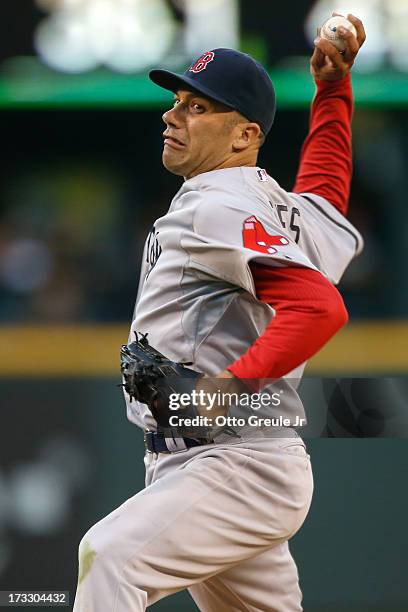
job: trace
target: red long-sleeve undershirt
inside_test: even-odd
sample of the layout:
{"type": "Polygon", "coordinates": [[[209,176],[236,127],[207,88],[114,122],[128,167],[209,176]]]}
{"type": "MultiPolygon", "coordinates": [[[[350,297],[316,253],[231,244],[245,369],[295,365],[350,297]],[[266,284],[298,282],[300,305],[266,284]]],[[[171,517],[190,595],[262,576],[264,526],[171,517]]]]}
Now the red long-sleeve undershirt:
{"type": "Polygon", "coordinates": [[[317,90],[312,105],[311,111],[309,132],[302,149],[299,167],[295,185],[293,189],[295,193],[311,193],[319,195],[325,198],[344,215],[347,213],[352,173],[352,154],[351,123],[353,111],[353,99],[351,79],[349,75],[339,81],[316,81],[317,90]]]}
{"type": "Polygon", "coordinates": [[[244,355],[227,369],[238,378],[243,379],[254,389],[258,388],[257,380],[279,378],[291,371],[315,354],[349,320],[342,298],[335,287],[317,271],[303,268],[275,268],[252,264],[251,269],[254,279],[258,299],[271,305],[277,313],[264,332],[247,351],[244,355]]]}
{"type": "MultiPolygon", "coordinates": [[[[251,269],[258,299],[272,306],[277,313],[264,332],[242,357],[228,367],[229,371],[255,389],[260,388],[256,381],[262,379],[279,378],[291,371],[315,354],[349,319],[340,294],[318,271],[302,268],[275,268],[252,264],[251,269]]],[[[352,170],[351,127],[353,104],[351,77],[347,76],[339,82],[316,81],[317,91],[312,105],[309,132],[302,149],[300,164],[294,189],[294,193],[310,193],[322,196],[343,214],[347,213],[352,170]]]]}

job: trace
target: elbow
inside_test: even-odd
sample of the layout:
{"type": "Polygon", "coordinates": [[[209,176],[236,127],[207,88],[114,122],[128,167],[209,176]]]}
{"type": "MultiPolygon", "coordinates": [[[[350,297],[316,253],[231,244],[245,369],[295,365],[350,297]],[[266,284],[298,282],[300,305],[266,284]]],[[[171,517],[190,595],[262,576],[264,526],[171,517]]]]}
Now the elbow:
{"type": "Polygon", "coordinates": [[[330,296],[326,304],[325,313],[332,334],[334,334],[347,324],[349,319],[349,316],[343,300],[340,294],[336,288],[332,285],[331,289],[330,296]]]}

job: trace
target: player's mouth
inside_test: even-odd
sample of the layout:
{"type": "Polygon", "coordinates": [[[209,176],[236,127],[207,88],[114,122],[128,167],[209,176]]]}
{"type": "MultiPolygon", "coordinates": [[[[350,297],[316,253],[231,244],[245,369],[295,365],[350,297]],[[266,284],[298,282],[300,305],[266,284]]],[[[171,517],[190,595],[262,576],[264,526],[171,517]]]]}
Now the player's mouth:
{"type": "Polygon", "coordinates": [[[186,145],[181,141],[176,138],[165,133],[163,134],[164,140],[164,144],[176,149],[181,149],[185,148],[186,145]]]}

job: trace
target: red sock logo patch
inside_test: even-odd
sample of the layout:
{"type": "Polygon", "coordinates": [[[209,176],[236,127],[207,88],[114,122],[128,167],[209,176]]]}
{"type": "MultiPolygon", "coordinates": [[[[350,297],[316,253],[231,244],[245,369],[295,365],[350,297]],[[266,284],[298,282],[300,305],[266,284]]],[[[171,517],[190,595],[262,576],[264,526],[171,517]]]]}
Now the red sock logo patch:
{"type": "Polygon", "coordinates": [[[244,221],[243,228],[243,242],[245,247],[262,253],[271,254],[277,253],[275,246],[286,246],[289,244],[289,240],[285,237],[281,235],[270,235],[265,229],[260,221],[255,216],[251,216],[244,221]]]}

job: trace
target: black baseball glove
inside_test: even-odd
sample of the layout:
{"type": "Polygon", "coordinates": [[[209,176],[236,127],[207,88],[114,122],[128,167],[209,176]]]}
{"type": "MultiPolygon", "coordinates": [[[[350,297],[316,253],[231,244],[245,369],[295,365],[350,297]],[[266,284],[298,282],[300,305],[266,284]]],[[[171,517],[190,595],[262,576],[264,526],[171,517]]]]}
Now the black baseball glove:
{"type": "MultiPolygon", "coordinates": [[[[170,416],[175,415],[191,418],[198,416],[197,407],[191,403],[172,410],[169,406],[171,394],[190,394],[195,389],[197,381],[203,375],[176,362],[170,360],[150,345],[145,334],[136,335],[136,340],[128,345],[123,345],[121,351],[121,370],[125,389],[131,399],[147,404],[160,429],[170,429],[169,420],[170,416]]],[[[182,426],[179,431],[179,435],[185,435],[182,426]]]]}

